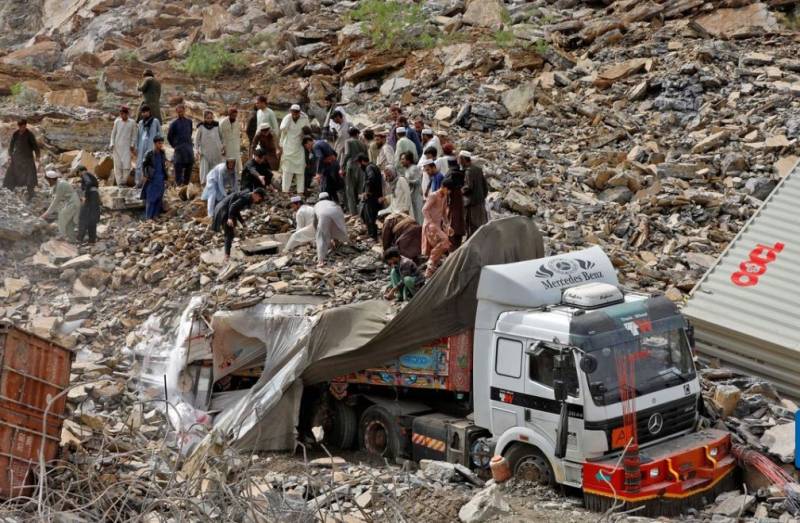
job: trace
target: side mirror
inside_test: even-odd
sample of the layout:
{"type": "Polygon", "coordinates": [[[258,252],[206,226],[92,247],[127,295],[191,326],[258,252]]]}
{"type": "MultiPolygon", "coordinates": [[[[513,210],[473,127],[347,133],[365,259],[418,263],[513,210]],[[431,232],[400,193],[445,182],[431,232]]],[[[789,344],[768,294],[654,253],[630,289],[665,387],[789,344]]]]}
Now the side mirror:
{"type": "Polygon", "coordinates": [[[598,365],[597,359],[593,356],[588,354],[584,354],[581,358],[579,365],[581,370],[586,374],[590,374],[594,373],[597,369],[598,365]]]}

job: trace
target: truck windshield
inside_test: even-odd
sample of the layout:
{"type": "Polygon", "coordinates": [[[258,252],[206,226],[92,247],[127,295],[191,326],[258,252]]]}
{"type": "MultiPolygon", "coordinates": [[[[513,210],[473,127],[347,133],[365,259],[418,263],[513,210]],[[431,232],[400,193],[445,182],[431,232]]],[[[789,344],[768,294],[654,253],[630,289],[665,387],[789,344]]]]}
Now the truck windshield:
{"type": "Polygon", "coordinates": [[[609,405],[620,401],[620,392],[617,371],[618,357],[629,357],[634,363],[633,382],[638,396],[681,384],[693,379],[695,373],[690,349],[684,332],[681,328],[664,332],[643,334],[633,341],[619,346],[605,348],[592,352],[598,363],[596,371],[587,375],[591,394],[597,405],[609,405]]]}

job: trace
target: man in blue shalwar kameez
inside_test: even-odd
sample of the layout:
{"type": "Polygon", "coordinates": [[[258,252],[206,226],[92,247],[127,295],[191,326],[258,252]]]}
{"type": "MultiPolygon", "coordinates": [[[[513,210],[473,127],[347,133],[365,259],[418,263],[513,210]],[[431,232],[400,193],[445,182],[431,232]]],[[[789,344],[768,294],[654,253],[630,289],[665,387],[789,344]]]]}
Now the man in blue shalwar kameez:
{"type": "Polygon", "coordinates": [[[153,139],[154,145],[153,150],[147,153],[143,162],[143,185],[141,197],[145,202],[145,217],[148,219],[154,219],[162,213],[163,209],[163,198],[165,190],[167,173],[166,166],[166,156],[164,150],[164,140],[163,136],[159,135],[153,139]]]}

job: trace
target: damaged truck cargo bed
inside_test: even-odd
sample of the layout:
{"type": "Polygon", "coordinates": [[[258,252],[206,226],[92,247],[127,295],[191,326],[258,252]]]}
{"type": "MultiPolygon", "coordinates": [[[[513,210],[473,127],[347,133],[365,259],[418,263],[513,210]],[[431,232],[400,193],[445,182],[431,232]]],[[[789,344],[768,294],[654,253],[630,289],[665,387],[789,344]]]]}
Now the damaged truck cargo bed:
{"type": "Polygon", "coordinates": [[[250,310],[217,313],[211,323],[214,379],[248,379],[247,371],[256,365],[261,375],[251,388],[212,394],[211,403],[221,407],[213,428],[238,447],[269,450],[292,449],[298,432],[341,448],[358,447],[383,458],[432,459],[446,461],[501,480],[509,475],[550,485],[560,484],[584,489],[587,506],[602,509],[618,502],[643,508],[645,514],[679,513],[704,502],[729,483],[734,466],[729,432],[697,430],[700,384],[693,362],[686,319],[668,299],[629,292],[620,287],[615,267],[599,247],[543,258],[543,242],[531,220],[513,217],[487,225],[455,252],[423,290],[392,319],[388,303],[376,301],[335,308],[309,317],[310,307],[276,309],[274,304],[262,304],[250,310]]]}
{"type": "Polygon", "coordinates": [[[797,325],[800,314],[800,278],[797,273],[800,262],[800,214],[796,208],[800,198],[800,170],[798,165],[780,182],[761,207],[745,225],[727,249],[696,286],[684,312],[694,325],[698,351],[704,356],[717,359],[726,366],[769,379],[783,394],[794,399],[800,398],[800,330],[797,325]]]}

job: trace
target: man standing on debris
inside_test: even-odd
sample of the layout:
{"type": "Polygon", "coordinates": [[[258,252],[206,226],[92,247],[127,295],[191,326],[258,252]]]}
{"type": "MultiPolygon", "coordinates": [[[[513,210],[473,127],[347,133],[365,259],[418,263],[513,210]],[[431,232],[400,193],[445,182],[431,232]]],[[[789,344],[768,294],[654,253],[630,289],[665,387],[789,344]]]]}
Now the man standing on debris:
{"type": "Polygon", "coordinates": [[[290,107],[290,112],[283,119],[280,125],[280,158],[282,178],[282,191],[286,193],[290,192],[293,179],[298,194],[303,194],[306,188],[305,181],[305,156],[303,146],[304,127],[310,126],[309,118],[301,110],[299,105],[295,104],[290,107]]]}
{"type": "Polygon", "coordinates": [[[317,159],[314,152],[314,137],[306,135],[302,138],[302,142],[305,164],[304,178],[305,186],[305,194],[306,196],[310,194],[310,190],[317,172],[317,159]]]}
{"type": "Polygon", "coordinates": [[[387,143],[394,151],[398,138],[396,134],[396,129],[398,120],[402,115],[402,111],[399,105],[393,104],[389,110],[389,121],[392,123],[387,136],[387,143]]]}
{"type": "Polygon", "coordinates": [[[230,259],[231,250],[235,232],[236,224],[238,223],[244,226],[245,222],[241,214],[243,210],[248,208],[254,204],[258,204],[265,200],[266,196],[266,192],[264,188],[259,188],[252,192],[248,191],[235,192],[227,196],[217,204],[214,213],[212,224],[212,229],[216,232],[223,231],[224,235],[224,258],[226,262],[230,259]]]}
{"type": "Polygon", "coordinates": [[[80,199],[74,187],[66,180],[62,179],[57,171],[50,170],[45,173],[45,178],[52,190],[52,200],[50,205],[40,218],[45,220],[54,212],[58,211],[58,216],[57,223],[60,236],[68,240],[74,240],[76,236],[76,229],[78,222],[78,216],[80,209],[80,199]]]}
{"type": "Polygon", "coordinates": [[[388,167],[383,169],[384,180],[391,191],[391,195],[384,197],[384,203],[388,202],[388,206],[378,212],[379,216],[382,216],[395,213],[401,213],[407,215],[412,215],[411,202],[411,193],[408,181],[405,177],[398,175],[396,170],[392,167],[388,167]]]}
{"type": "Polygon", "coordinates": [[[368,236],[374,240],[378,240],[378,233],[377,222],[378,214],[383,205],[383,180],[380,170],[374,164],[370,164],[367,154],[363,154],[358,157],[358,162],[364,173],[363,193],[361,195],[362,206],[361,211],[361,217],[367,228],[368,236]]]}
{"type": "Polygon", "coordinates": [[[18,187],[27,187],[27,197],[29,201],[33,198],[35,188],[37,184],[37,163],[39,159],[40,151],[35,135],[27,128],[27,119],[22,118],[17,121],[18,129],[12,134],[8,149],[10,162],[5,175],[3,186],[12,190],[18,187]]]}
{"type": "Polygon", "coordinates": [[[458,159],[464,173],[464,185],[462,190],[464,199],[465,215],[466,237],[468,238],[479,228],[484,224],[488,222],[488,217],[486,207],[486,199],[488,192],[488,186],[482,169],[472,163],[472,155],[467,151],[460,151],[458,159]]]}
{"type": "Polygon", "coordinates": [[[414,144],[416,149],[417,157],[421,157],[423,150],[421,139],[419,133],[415,127],[411,127],[406,117],[401,115],[398,119],[398,126],[406,128],[406,135],[414,144]]]}
{"type": "Polygon", "coordinates": [[[422,166],[425,176],[423,179],[424,197],[427,200],[431,195],[439,190],[444,179],[444,175],[440,172],[439,167],[435,161],[427,158],[423,163],[422,166]]]}
{"type": "Polygon", "coordinates": [[[336,247],[336,242],[346,242],[348,238],[344,213],[340,206],[329,199],[329,194],[322,191],[319,195],[319,200],[314,208],[315,214],[316,241],[318,266],[324,266],[326,258],[330,251],[336,247]]]}
{"type": "Polygon", "coordinates": [[[435,148],[437,152],[437,157],[443,157],[443,149],[439,137],[434,135],[433,129],[428,128],[424,128],[421,133],[423,150],[426,150],[431,147],[435,148]]]}
{"type": "Polygon", "coordinates": [[[209,217],[213,217],[217,202],[223,200],[227,195],[239,191],[239,185],[236,176],[236,164],[234,159],[230,159],[225,162],[221,163],[209,172],[206,181],[206,185],[200,199],[207,200],[207,212],[209,217]]]}
{"type": "Polygon", "coordinates": [[[142,186],[143,168],[144,159],[149,152],[153,150],[155,138],[161,136],[161,124],[160,120],[152,116],[150,108],[147,104],[140,108],[140,120],[138,126],[137,144],[136,148],[137,152],[137,164],[135,178],[136,187],[140,188],[142,186]]]}
{"type": "Polygon", "coordinates": [[[404,153],[400,158],[402,170],[401,171],[408,182],[411,192],[412,216],[420,226],[423,222],[422,208],[424,200],[423,195],[423,174],[421,168],[413,160],[413,154],[409,153],[404,153]]]}
{"type": "Polygon", "coordinates": [[[150,116],[155,117],[160,123],[162,120],[160,109],[161,86],[160,82],[156,79],[152,70],[148,69],[143,72],[143,82],[138,86],[138,90],[142,93],[143,99],[140,105],[139,113],[137,116],[137,122],[147,118],[144,114],[144,108],[147,107],[150,109],[150,116]]]}
{"type": "Polygon", "coordinates": [[[252,143],[258,128],[258,105],[257,101],[251,112],[248,120],[246,126],[245,131],[248,137],[248,143],[250,148],[252,148],[252,143]]]}
{"type": "Polygon", "coordinates": [[[446,205],[452,180],[447,184],[443,184],[442,188],[430,194],[423,208],[424,220],[422,242],[422,254],[428,257],[428,264],[425,276],[429,280],[438,268],[441,259],[451,248],[449,239],[450,235],[446,222],[446,205]]]}
{"type": "Polygon", "coordinates": [[[193,125],[191,120],[185,116],[185,105],[181,102],[176,105],[176,119],[171,122],[168,129],[167,140],[174,151],[172,163],[173,163],[176,184],[180,186],[186,185],[190,182],[194,158],[194,154],[192,138],[193,125]]]}
{"type": "Polygon", "coordinates": [[[241,183],[242,189],[252,191],[260,187],[265,189],[274,190],[272,185],[273,175],[268,163],[265,153],[261,149],[257,149],[253,154],[251,159],[245,165],[241,177],[241,183]]]}
{"type": "Polygon", "coordinates": [[[328,127],[337,134],[333,146],[339,159],[344,158],[346,151],[346,143],[350,137],[350,130],[352,126],[347,117],[343,108],[338,107],[332,112],[331,121],[328,127]]]}
{"type": "Polygon", "coordinates": [[[141,197],[145,202],[145,217],[152,220],[156,219],[163,211],[163,199],[166,186],[167,173],[166,166],[166,155],[164,149],[164,140],[163,136],[159,135],[154,138],[154,144],[153,149],[146,154],[143,161],[143,184],[141,193],[141,197]]]}
{"type": "Polygon", "coordinates": [[[374,144],[376,146],[377,150],[374,163],[381,169],[385,169],[387,167],[395,167],[394,156],[394,150],[386,141],[388,132],[384,129],[378,131],[376,134],[374,144]]]}
{"type": "Polygon", "coordinates": [[[401,155],[405,153],[411,154],[413,158],[413,162],[416,163],[419,157],[417,150],[414,144],[406,135],[407,129],[404,127],[397,127],[396,132],[398,139],[394,154],[394,164],[396,168],[402,167],[400,160],[401,155]]]}
{"type": "MultiPolygon", "coordinates": [[[[272,132],[273,147],[277,152],[278,144],[277,137],[273,134],[279,132],[279,125],[274,111],[267,106],[267,97],[263,95],[257,97],[256,103],[257,111],[257,125],[256,129],[258,133],[264,124],[269,124],[269,128],[272,132]]],[[[278,169],[278,166],[273,166],[274,171],[278,169]]]]}
{"type": "Polygon", "coordinates": [[[241,132],[238,120],[238,109],[234,107],[228,107],[227,116],[222,119],[219,127],[222,140],[224,159],[225,161],[232,160],[235,162],[236,173],[242,170],[241,154],[241,132]]]}
{"type": "Polygon", "coordinates": [[[132,162],[132,157],[136,149],[137,125],[129,117],[129,107],[122,105],[119,111],[119,117],[115,119],[110,140],[109,148],[112,153],[114,178],[117,186],[122,187],[127,186],[127,180],[131,170],[132,162]]]}
{"type": "Polygon", "coordinates": [[[365,174],[360,159],[363,156],[367,156],[367,149],[358,137],[360,133],[359,129],[353,126],[349,128],[349,134],[350,138],[346,141],[343,161],[347,212],[351,215],[356,215],[358,211],[359,195],[362,190],[364,184],[365,174]]]}
{"type": "Polygon", "coordinates": [[[254,153],[256,149],[261,149],[264,153],[267,160],[268,164],[273,171],[278,171],[280,167],[280,163],[279,156],[274,137],[273,130],[269,123],[263,123],[259,128],[251,146],[250,153],[254,153]]]}
{"type": "Polygon", "coordinates": [[[83,165],[76,170],[80,177],[80,184],[83,195],[82,205],[81,205],[78,223],[77,241],[82,243],[88,233],[88,240],[90,244],[94,244],[97,239],[97,226],[100,218],[101,208],[100,199],[98,190],[99,184],[98,180],[94,174],[89,172],[83,165]]]}
{"type": "Polygon", "coordinates": [[[391,248],[395,248],[399,251],[401,255],[417,262],[421,254],[422,228],[411,216],[399,213],[389,215],[384,221],[381,237],[383,250],[385,251],[391,248]]]}
{"type": "Polygon", "coordinates": [[[424,278],[420,272],[416,264],[410,259],[401,255],[399,251],[395,248],[390,248],[384,252],[383,259],[391,269],[390,274],[390,284],[383,297],[388,300],[395,299],[399,302],[408,301],[415,295],[424,282],[424,278]]]}
{"type": "Polygon", "coordinates": [[[449,227],[448,235],[451,245],[451,250],[455,250],[461,245],[463,237],[466,231],[465,218],[465,209],[462,189],[464,185],[464,174],[459,170],[447,174],[442,182],[443,186],[446,181],[449,188],[446,206],[447,210],[446,215],[446,221],[449,227]]]}
{"type": "MultiPolygon", "coordinates": [[[[340,168],[336,153],[328,142],[322,140],[318,140],[313,143],[312,149],[317,162],[316,169],[316,178],[321,192],[327,193],[330,200],[336,203],[339,201],[338,192],[342,186],[342,180],[340,174],[340,168]]],[[[306,140],[305,147],[312,146],[306,140]]]]}
{"type": "Polygon", "coordinates": [[[195,142],[197,146],[200,163],[200,181],[202,185],[205,185],[208,172],[223,161],[223,150],[222,137],[219,126],[219,123],[214,120],[214,113],[207,109],[204,113],[204,120],[197,128],[195,135],[195,142]]]}
{"type": "Polygon", "coordinates": [[[312,243],[315,239],[316,235],[316,231],[314,226],[315,216],[315,212],[314,207],[307,205],[300,196],[292,196],[290,203],[290,207],[295,213],[296,230],[290,237],[286,245],[284,250],[288,252],[301,245],[312,243]]]}

